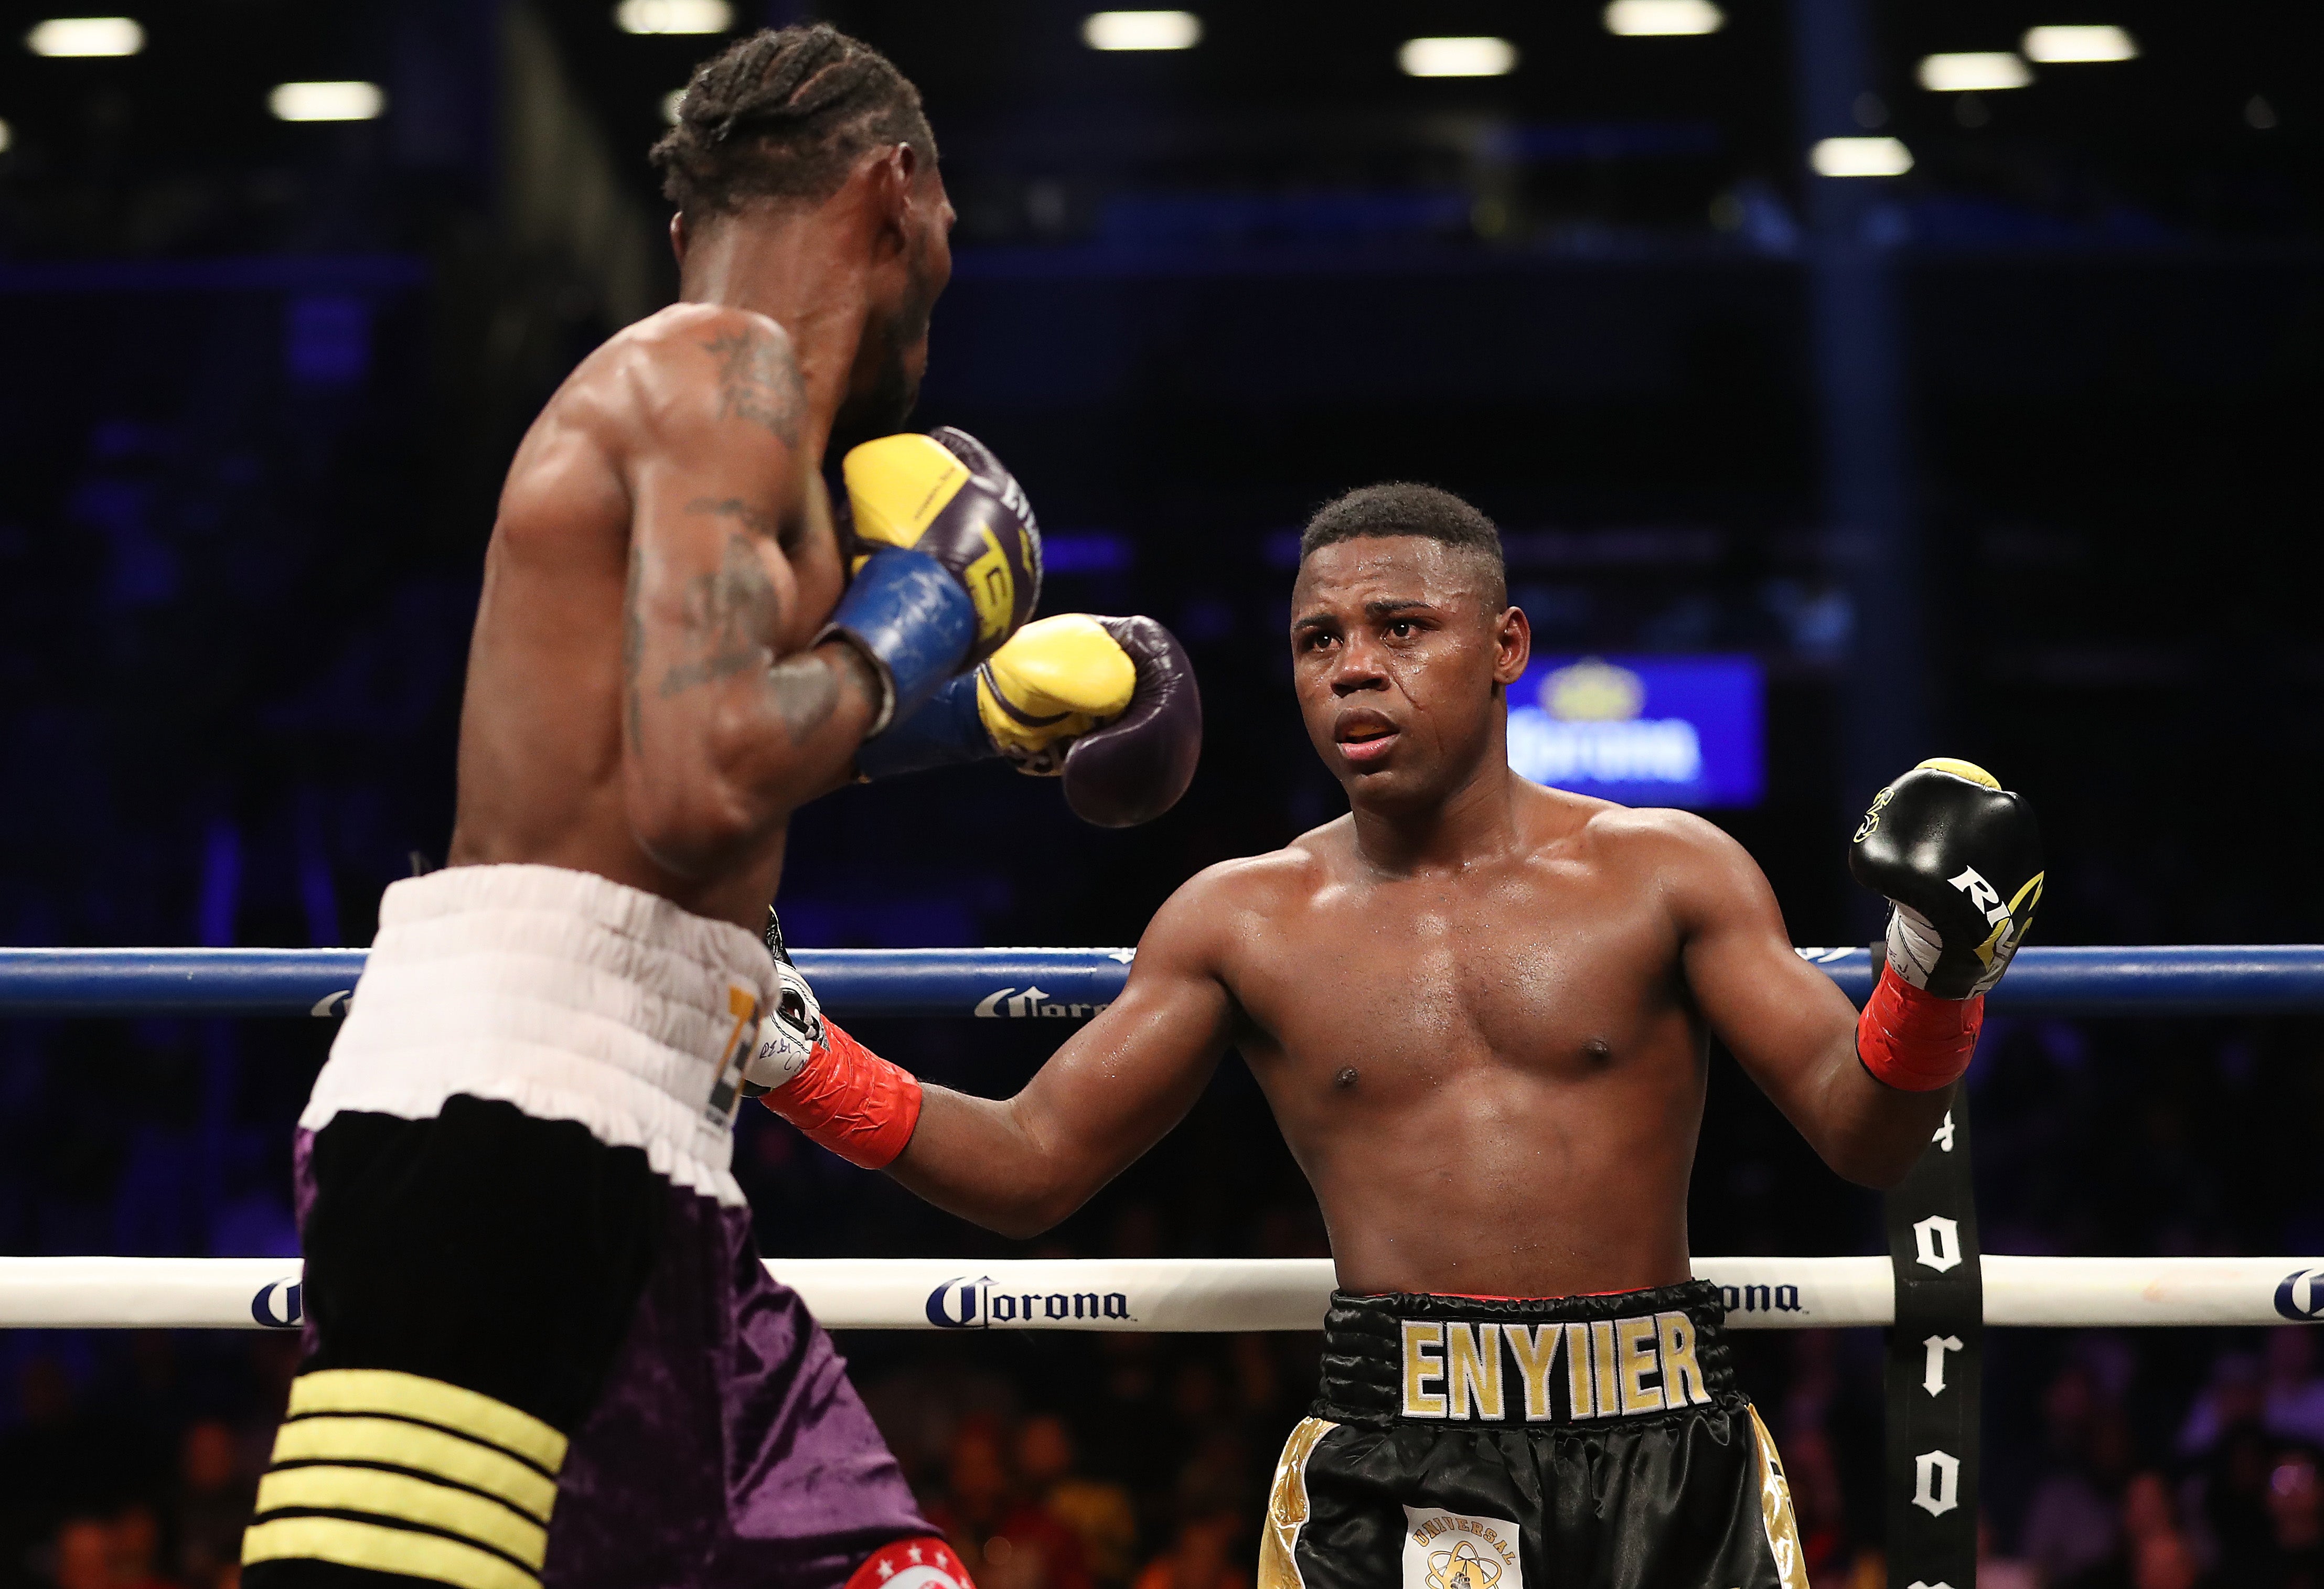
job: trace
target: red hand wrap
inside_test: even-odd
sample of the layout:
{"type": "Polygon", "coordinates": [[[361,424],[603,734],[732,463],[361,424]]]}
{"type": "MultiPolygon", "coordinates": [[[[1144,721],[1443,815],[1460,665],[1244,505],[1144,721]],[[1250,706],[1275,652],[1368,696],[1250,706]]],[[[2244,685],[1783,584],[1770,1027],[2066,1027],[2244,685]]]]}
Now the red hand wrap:
{"type": "Polygon", "coordinates": [[[922,1088],[911,1074],[872,1052],[825,1016],[822,1020],[824,1036],[798,1073],[761,1098],[767,1107],[798,1128],[808,1139],[859,1166],[882,1170],[898,1157],[911,1139],[922,1106],[922,1088]]]}
{"type": "Polygon", "coordinates": [[[1890,965],[1886,966],[1858,1023],[1858,1052],[1868,1071],[1886,1085],[1906,1091],[1932,1091],[1949,1086],[1965,1074],[1973,1055],[1982,1019],[1983,995],[1961,1000],[1932,995],[1904,981],[1890,965]]]}

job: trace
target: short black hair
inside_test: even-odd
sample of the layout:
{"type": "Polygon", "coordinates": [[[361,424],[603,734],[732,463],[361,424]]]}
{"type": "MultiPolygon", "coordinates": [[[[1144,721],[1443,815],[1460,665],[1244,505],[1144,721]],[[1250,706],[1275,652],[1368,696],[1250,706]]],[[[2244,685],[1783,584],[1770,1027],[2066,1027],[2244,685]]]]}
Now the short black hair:
{"type": "Polygon", "coordinates": [[[937,151],[916,87],[877,50],[823,23],[764,31],[739,41],[696,69],[679,103],[677,124],[653,146],[649,158],[661,175],[663,194],[692,222],[713,214],[733,214],[752,198],[825,200],[839,189],[858,157],[878,143],[910,143],[931,163],[937,151]]]}
{"type": "Polygon", "coordinates": [[[1299,555],[1302,565],[1318,548],[1347,540],[1366,537],[1413,536],[1431,539],[1475,555],[1489,565],[1493,577],[1488,593],[1496,613],[1507,606],[1506,563],[1499,531],[1488,517],[1457,495],[1436,487],[1408,482],[1389,482],[1351,490],[1321,506],[1301,534],[1299,555]]]}

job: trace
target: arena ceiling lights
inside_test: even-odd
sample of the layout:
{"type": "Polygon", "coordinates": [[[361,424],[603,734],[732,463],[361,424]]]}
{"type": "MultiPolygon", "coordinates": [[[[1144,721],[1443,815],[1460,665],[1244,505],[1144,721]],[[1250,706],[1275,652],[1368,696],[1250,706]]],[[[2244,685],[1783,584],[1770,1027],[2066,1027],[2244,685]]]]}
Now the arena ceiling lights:
{"type": "Polygon", "coordinates": [[[385,97],[379,86],[365,81],[302,81],[280,84],[269,94],[269,109],[277,119],[288,122],[343,122],[372,120],[384,110],[385,97]]]}
{"type": "Polygon", "coordinates": [[[1084,43],[1091,49],[1105,51],[1178,51],[1193,48],[1203,37],[1201,18],[1189,12],[1176,10],[1094,12],[1084,20],[1081,33],[1084,43]]]}
{"type": "Polygon", "coordinates": [[[1406,41],[1398,51],[1398,66],[1406,75],[1419,78],[1472,78],[1507,75],[1516,68],[1518,51],[1508,40],[1489,36],[1417,37],[1406,41]]]}
{"type": "Polygon", "coordinates": [[[1932,54],[1921,60],[1916,77],[1921,87],[1934,92],[1986,92],[2021,88],[2032,83],[2033,75],[2024,58],[2007,51],[1932,54]]]}
{"type": "Polygon", "coordinates": [[[1819,175],[1833,178],[1879,178],[1901,176],[1911,170],[1914,161],[1903,142],[1888,136],[1828,137],[1817,142],[1810,152],[1810,165],[1819,175]]]}
{"type": "Polygon", "coordinates": [[[2024,57],[2030,61],[2043,64],[2126,61],[2137,58],[2140,52],[2135,40],[2122,28],[2109,25],[2034,26],[2024,34],[2021,47],[2024,57]]]}
{"type": "Polygon", "coordinates": [[[1727,21],[1724,12],[1710,0],[1611,0],[1603,12],[1603,26],[1612,34],[1628,37],[1704,35],[1720,31],[1727,21]]]}
{"type": "Polygon", "coordinates": [[[32,53],[51,58],[95,58],[135,56],[144,48],[145,32],[137,21],[122,15],[47,19],[36,24],[24,36],[24,44],[32,53]]]}
{"type": "Polygon", "coordinates": [[[645,35],[711,34],[726,32],[733,24],[733,8],[727,0],[623,0],[614,10],[615,24],[625,32],[645,35]]]}

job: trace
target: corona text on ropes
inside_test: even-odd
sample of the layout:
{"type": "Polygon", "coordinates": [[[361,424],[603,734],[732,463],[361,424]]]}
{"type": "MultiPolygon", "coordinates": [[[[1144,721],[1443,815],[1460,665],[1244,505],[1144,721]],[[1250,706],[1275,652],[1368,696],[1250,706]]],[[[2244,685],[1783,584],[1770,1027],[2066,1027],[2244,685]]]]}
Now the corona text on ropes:
{"type": "Polygon", "coordinates": [[[926,1317],[938,1328],[967,1329],[1083,1319],[1136,1323],[1126,1292],[1089,1290],[1073,1291],[1019,1292],[1000,1290],[989,1276],[951,1278],[932,1290],[926,1303],[926,1317]]]}
{"type": "Polygon", "coordinates": [[[973,1014],[978,1018],[1038,1018],[1078,1019],[1093,1016],[1110,1007],[1110,1002],[1063,1002],[1034,985],[1020,991],[1012,986],[1001,987],[973,1006],[973,1014]]]}
{"type": "Polygon", "coordinates": [[[1802,1305],[1799,1287],[1795,1284],[1746,1284],[1720,1286],[1722,1305],[1727,1313],[1802,1313],[1806,1311],[1802,1305]]]}

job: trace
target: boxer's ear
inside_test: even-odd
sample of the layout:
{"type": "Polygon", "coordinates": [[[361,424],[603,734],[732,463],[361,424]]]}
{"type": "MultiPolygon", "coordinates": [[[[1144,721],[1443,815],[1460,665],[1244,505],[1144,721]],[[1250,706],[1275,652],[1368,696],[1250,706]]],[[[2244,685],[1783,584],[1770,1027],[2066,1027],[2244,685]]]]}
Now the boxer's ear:
{"type": "Polygon", "coordinates": [[[670,242],[677,265],[682,270],[685,262],[688,243],[688,236],[684,212],[679,210],[671,216],[669,230],[670,242]]]}

